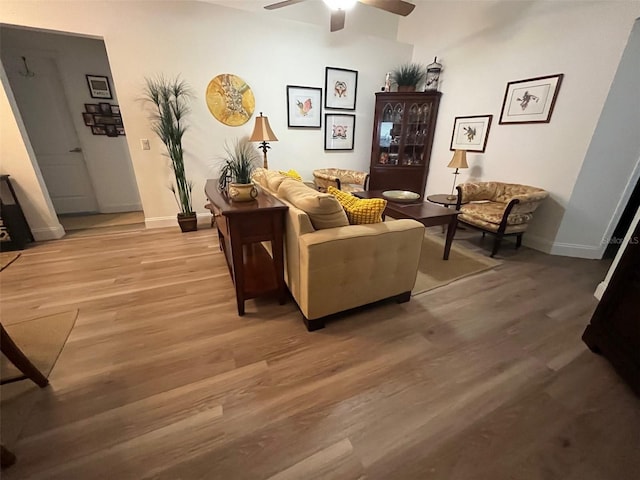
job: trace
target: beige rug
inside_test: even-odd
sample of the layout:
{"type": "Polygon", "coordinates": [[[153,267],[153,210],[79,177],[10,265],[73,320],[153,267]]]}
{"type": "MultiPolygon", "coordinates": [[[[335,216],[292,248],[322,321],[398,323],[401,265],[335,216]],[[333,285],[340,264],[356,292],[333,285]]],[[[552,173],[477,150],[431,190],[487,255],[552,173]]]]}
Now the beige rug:
{"type": "Polygon", "coordinates": [[[21,254],[20,252],[1,252],[0,255],[0,271],[4,270],[6,268],[19,258],[21,254]]]}
{"type": "MultiPolygon", "coordinates": [[[[9,335],[31,361],[44,375],[48,377],[54,366],[75,323],[78,315],[78,309],[25,321],[12,323],[3,319],[4,326],[9,335]]],[[[11,446],[17,439],[33,407],[46,394],[47,389],[41,389],[29,379],[25,379],[0,386],[0,409],[2,413],[0,420],[3,444],[11,446]]],[[[0,371],[2,380],[18,377],[23,374],[2,355],[0,366],[0,371]]]]}
{"type": "Polygon", "coordinates": [[[449,260],[443,260],[444,240],[431,234],[427,233],[424,238],[416,283],[411,295],[416,295],[438,287],[446,285],[456,280],[494,268],[502,262],[474,252],[457,244],[454,240],[450,253],[449,260]]]}

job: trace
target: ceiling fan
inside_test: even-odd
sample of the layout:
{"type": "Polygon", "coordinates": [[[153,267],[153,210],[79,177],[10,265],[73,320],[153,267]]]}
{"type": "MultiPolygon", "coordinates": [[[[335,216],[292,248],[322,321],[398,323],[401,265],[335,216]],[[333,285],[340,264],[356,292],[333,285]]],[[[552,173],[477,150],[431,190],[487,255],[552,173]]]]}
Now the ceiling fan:
{"type": "MultiPolygon", "coordinates": [[[[329,5],[332,10],[331,17],[331,32],[335,32],[344,28],[346,10],[354,5],[357,1],[363,4],[368,5],[395,14],[405,16],[409,15],[415,7],[414,4],[401,0],[324,0],[325,3],[329,5]]],[[[307,0],[286,0],[268,5],[263,8],[272,10],[300,3],[307,0]]]]}

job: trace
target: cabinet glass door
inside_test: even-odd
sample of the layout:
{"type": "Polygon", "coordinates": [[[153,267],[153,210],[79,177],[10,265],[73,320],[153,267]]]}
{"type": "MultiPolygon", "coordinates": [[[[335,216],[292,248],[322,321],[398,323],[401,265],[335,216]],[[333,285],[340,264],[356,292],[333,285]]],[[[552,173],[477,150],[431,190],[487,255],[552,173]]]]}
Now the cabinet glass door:
{"type": "Polygon", "coordinates": [[[404,105],[401,103],[388,103],[383,106],[382,120],[380,123],[379,148],[378,164],[383,165],[398,165],[400,161],[400,145],[404,112],[404,105]]]}
{"type": "Polygon", "coordinates": [[[402,165],[424,165],[425,144],[427,140],[429,128],[429,121],[431,110],[430,104],[426,103],[419,104],[413,103],[408,108],[408,114],[406,127],[403,133],[403,137],[401,140],[403,148],[401,162],[402,165]]]}

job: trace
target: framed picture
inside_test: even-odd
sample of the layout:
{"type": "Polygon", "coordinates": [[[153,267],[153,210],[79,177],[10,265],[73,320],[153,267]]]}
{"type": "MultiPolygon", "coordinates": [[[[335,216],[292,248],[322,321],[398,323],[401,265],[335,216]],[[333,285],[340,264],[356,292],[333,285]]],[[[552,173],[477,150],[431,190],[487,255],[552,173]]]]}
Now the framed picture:
{"type": "Polygon", "coordinates": [[[357,83],[358,71],[332,67],[326,67],[325,72],[325,108],[329,109],[346,110],[355,110],[356,106],[357,83]]]}
{"type": "Polygon", "coordinates": [[[481,115],[477,116],[455,117],[450,150],[464,150],[472,152],[484,152],[485,150],[493,115],[481,115]]]}
{"type": "Polygon", "coordinates": [[[321,128],[322,102],[322,89],[315,87],[295,86],[287,85],[287,118],[289,127],[312,128],[321,128]]]}
{"type": "Polygon", "coordinates": [[[563,74],[557,74],[548,76],[510,82],[507,84],[499,124],[524,123],[549,123],[563,78],[563,74]]]}
{"type": "Polygon", "coordinates": [[[85,111],[88,113],[100,113],[100,108],[98,104],[85,104],[85,111]]]}
{"type": "Polygon", "coordinates": [[[355,115],[349,114],[325,114],[325,150],[354,150],[354,145],[355,115]]]}
{"type": "Polygon", "coordinates": [[[101,113],[105,115],[111,115],[111,105],[108,103],[99,103],[99,107],[100,111],[99,113],[101,113]]]}
{"type": "Polygon", "coordinates": [[[116,117],[108,115],[94,115],[94,124],[106,125],[111,124],[109,125],[113,125],[117,124],[116,117]]]}
{"type": "Polygon", "coordinates": [[[120,115],[120,110],[119,105],[111,105],[111,114],[116,115],[120,115]]]}
{"type": "Polygon", "coordinates": [[[91,128],[93,135],[106,135],[106,129],[104,125],[95,125],[91,127],[91,128]]]}
{"type": "Polygon", "coordinates": [[[106,135],[110,137],[117,137],[118,135],[117,127],[114,125],[105,125],[105,127],[106,135]]]}
{"type": "Polygon", "coordinates": [[[125,130],[123,126],[117,126],[116,124],[116,130],[119,136],[126,136],[125,130]]]}
{"type": "Polygon", "coordinates": [[[107,76],[90,75],[86,75],[87,80],[90,92],[92,98],[112,99],[112,95],[110,87],[109,80],[107,76]]]}
{"type": "Polygon", "coordinates": [[[84,124],[87,126],[91,126],[95,125],[94,115],[91,113],[83,113],[84,124]]]}

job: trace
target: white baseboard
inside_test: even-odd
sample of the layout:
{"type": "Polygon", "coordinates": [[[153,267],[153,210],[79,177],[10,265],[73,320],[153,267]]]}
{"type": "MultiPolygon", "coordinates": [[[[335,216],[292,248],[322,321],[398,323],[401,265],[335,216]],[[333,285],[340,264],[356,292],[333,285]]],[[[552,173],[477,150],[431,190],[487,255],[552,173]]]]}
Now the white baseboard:
{"type": "Polygon", "coordinates": [[[143,209],[141,204],[118,204],[116,205],[112,205],[102,206],[101,205],[99,209],[100,213],[116,213],[125,212],[142,211],[143,209]]]}
{"type": "Polygon", "coordinates": [[[594,293],[594,297],[598,299],[599,300],[601,300],[602,296],[604,293],[608,285],[605,281],[599,283],[594,293]]]}
{"type": "MultiPolygon", "coordinates": [[[[164,228],[178,226],[177,218],[174,214],[174,216],[145,218],[145,224],[146,228],[164,228]]],[[[211,226],[211,213],[197,213],[198,225],[199,227],[204,226],[211,226]]]]}
{"type": "Polygon", "coordinates": [[[554,243],[550,253],[553,255],[567,256],[572,257],[590,259],[601,259],[603,254],[602,246],[583,245],[562,243],[554,243]]]}
{"type": "Polygon", "coordinates": [[[65,235],[65,231],[61,224],[58,224],[52,227],[36,228],[31,230],[35,241],[43,241],[60,239],[65,235]]]}

